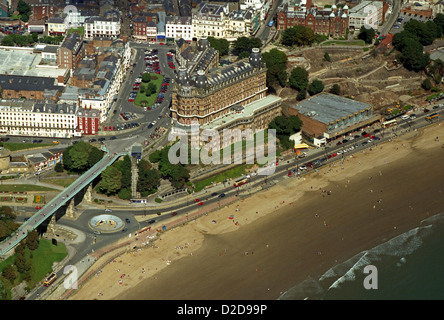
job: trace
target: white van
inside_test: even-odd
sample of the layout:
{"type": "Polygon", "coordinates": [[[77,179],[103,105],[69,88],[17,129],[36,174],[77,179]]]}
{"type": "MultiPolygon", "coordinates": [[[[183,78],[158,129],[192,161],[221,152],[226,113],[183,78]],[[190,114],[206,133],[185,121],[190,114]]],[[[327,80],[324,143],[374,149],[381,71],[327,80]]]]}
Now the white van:
{"type": "Polygon", "coordinates": [[[410,116],[405,114],[406,115],[402,115],[401,118],[403,120],[407,120],[411,117],[410,116]]]}

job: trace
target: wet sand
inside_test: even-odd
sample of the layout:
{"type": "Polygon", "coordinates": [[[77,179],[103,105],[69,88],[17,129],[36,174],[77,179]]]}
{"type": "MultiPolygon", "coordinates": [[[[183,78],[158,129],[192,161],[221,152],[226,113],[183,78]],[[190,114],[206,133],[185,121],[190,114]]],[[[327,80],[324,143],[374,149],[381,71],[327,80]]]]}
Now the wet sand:
{"type": "Polygon", "coordinates": [[[168,232],[156,243],[156,247],[125,254],[103,268],[100,276],[91,278],[71,299],[113,299],[132,300],[201,299],[205,300],[220,299],[276,299],[285,291],[304,280],[310,275],[315,278],[333,266],[366,249],[371,248],[419,225],[420,221],[444,210],[444,172],[442,162],[444,155],[443,142],[434,141],[434,137],[439,136],[444,140],[444,126],[435,126],[414,138],[414,132],[398,139],[347,158],[343,163],[337,162],[301,179],[291,178],[267,191],[262,192],[168,232]],[[122,281],[121,273],[127,275],[122,281]]]}

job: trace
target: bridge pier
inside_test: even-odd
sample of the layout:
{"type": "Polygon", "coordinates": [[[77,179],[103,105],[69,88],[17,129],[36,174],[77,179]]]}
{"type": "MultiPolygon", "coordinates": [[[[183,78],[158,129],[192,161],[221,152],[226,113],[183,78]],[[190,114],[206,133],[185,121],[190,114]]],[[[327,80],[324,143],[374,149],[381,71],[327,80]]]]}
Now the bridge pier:
{"type": "Polygon", "coordinates": [[[47,233],[55,234],[56,222],[56,214],[53,214],[51,217],[51,219],[47,227],[47,233]]]}
{"type": "Polygon", "coordinates": [[[92,191],[92,183],[90,183],[87,188],[85,192],[85,194],[83,198],[83,202],[84,201],[89,204],[91,204],[93,202],[92,191]]]}
{"type": "Polygon", "coordinates": [[[77,218],[77,214],[76,214],[74,202],[74,198],[70,200],[66,210],[65,215],[70,218],[75,219],[77,218]]]}

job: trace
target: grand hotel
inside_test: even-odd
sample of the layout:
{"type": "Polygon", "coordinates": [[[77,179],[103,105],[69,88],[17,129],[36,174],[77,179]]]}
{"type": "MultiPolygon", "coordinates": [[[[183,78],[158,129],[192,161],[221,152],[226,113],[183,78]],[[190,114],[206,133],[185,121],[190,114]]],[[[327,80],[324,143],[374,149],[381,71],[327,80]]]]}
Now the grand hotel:
{"type": "MultiPolygon", "coordinates": [[[[198,69],[194,66],[187,68],[182,66],[178,71],[173,86],[171,111],[175,127],[185,129],[190,129],[192,124],[198,123],[201,129],[214,129],[221,133],[225,129],[251,129],[255,132],[268,128],[268,124],[277,116],[281,114],[281,98],[273,95],[267,95],[266,76],[266,69],[265,64],[262,60],[260,50],[255,48],[248,58],[243,59],[223,67],[212,68],[206,72],[202,69],[198,69]]],[[[201,53],[206,49],[205,39],[201,39],[199,46],[201,53]]]]}

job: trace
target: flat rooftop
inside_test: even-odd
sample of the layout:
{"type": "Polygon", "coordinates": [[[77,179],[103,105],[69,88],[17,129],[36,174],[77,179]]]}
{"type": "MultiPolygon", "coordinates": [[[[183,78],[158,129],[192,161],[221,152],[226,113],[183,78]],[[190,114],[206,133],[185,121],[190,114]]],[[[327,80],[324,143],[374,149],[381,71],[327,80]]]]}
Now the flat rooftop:
{"type": "Polygon", "coordinates": [[[274,104],[278,103],[280,104],[282,100],[280,97],[273,95],[267,95],[266,97],[260,100],[251,103],[247,105],[243,106],[243,112],[232,112],[224,116],[214,120],[207,124],[201,126],[201,129],[213,129],[218,130],[220,127],[230,123],[236,120],[238,120],[251,117],[256,111],[274,104]]]}
{"type": "Polygon", "coordinates": [[[37,67],[40,63],[42,59],[41,53],[35,53],[31,50],[16,49],[13,48],[9,49],[0,49],[0,74],[27,76],[42,77],[56,78],[59,76],[64,76],[68,69],[63,69],[52,66],[53,67],[37,67]]]}

